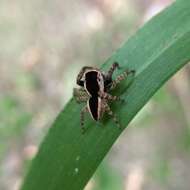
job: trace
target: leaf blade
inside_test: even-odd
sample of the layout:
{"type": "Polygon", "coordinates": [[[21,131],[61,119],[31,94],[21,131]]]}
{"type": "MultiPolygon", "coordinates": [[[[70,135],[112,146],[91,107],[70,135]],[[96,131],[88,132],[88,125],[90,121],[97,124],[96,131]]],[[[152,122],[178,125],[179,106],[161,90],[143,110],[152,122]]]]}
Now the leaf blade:
{"type": "MultiPolygon", "coordinates": [[[[121,122],[127,125],[136,114],[148,100],[163,84],[167,80],[178,70],[190,60],[190,10],[189,12],[190,2],[181,0],[176,2],[159,15],[154,18],[148,23],[111,57],[102,67],[106,70],[114,61],[118,61],[121,65],[123,69],[126,68],[135,69],[137,73],[135,79],[127,90],[127,83],[124,84],[124,95],[127,101],[127,106],[117,105],[114,111],[120,116],[121,122]]],[[[69,189],[73,190],[83,189],[85,185],[99,164],[120,134],[121,132],[115,127],[114,123],[110,120],[102,127],[97,126],[94,122],[88,119],[86,123],[88,130],[85,135],[81,135],[79,117],[80,107],[72,98],[71,100],[57,118],[42,144],[23,185],[22,190],[44,189],[49,190],[56,190],[69,189]]]]}

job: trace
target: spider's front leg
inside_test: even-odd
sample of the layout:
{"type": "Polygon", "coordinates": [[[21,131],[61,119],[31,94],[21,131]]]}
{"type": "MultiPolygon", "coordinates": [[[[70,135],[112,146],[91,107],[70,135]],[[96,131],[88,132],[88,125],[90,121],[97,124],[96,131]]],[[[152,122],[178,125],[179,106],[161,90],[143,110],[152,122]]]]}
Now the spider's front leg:
{"type": "Polygon", "coordinates": [[[77,103],[80,103],[87,102],[88,98],[89,100],[89,95],[87,93],[85,89],[81,88],[77,89],[79,88],[74,88],[73,93],[74,98],[76,99],[77,103]]]}
{"type": "Polygon", "coordinates": [[[105,86],[107,91],[112,83],[112,76],[114,72],[118,67],[119,69],[119,64],[116,62],[114,62],[108,71],[107,74],[104,75],[105,78],[104,79],[105,86]]]}
{"type": "Polygon", "coordinates": [[[112,81],[112,83],[110,87],[110,90],[114,89],[120,82],[127,78],[128,75],[131,74],[134,76],[135,72],[135,70],[127,70],[123,72],[123,73],[116,77],[116,79],[112,81]]]}
{"type": "Polygon", "coordinates": [[[116,62],[114,62],[110,68],[108,72],[106,77],[109,79],[112,79],[113,72],[118,68],[119,68],[119,64],[116,62]]]}

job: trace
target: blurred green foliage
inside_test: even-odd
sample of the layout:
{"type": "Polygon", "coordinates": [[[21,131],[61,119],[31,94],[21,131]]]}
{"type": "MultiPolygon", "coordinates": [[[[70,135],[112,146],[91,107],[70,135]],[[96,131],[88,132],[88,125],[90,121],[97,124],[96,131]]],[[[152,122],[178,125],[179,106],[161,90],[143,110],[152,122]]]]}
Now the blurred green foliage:
{"type": "Polygon", "coordinates": [[[23,136],[26,129],[27,124],[31,121],[31,114],[24,110],[21,103],[13,96],[2,96],[4,97],[0,97],[0,137],[1,135],[0,142],[0,150],[1,154],[0,155],[0,159],[2,158],[4,154],[3,154],[5,150],[6,150],[9,143],[5,143],[7,144],[3,143],[9,140],[7,139],[11,139],[12,142],[15,139],[20,138],[23,136]]]}
{"type": "Polygon", "coordinates": [[[106,161],[104,161],[97,170],[95,174],[93,179],[94,181],[94,188],[93,186],[92,190],[122,190],[122,179],[120,175],[118,174],[116,170],[111,168],[106,161]]]}
{"type": "Polygon", "coordinates": [[[169,166],[169,161],[168,159],[160,158],[162,157],[158,158],[160,157],[156,158],[154,162],[153,163],[152,167],[150,171],[150,175],[153,179],[154,180],[163,185],[168,183],[168,180],[171,173],[171,168],[169,166]]]}

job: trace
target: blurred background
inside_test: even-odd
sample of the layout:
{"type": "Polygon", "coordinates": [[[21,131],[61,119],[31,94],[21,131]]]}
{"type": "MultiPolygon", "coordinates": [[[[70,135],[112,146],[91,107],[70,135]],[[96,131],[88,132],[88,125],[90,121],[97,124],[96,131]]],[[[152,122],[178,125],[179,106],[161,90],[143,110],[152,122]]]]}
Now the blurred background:
{"type": "MultiPolygon", "coordinates": [[[[39,145],[54,119],[72,95],[72,90],[75,85],[75,78],[82,66],[87,65],[99,66],[140,27],[155,14],[170,4],[172,0],[82,0],[78,1],[72,0],[56,0],[52,1],[38,0],[29,1],[21,0],[0,0],[0,7],[0,134],[0,190],[18,190],[32,158],[35,156],[39,145]]],[[[187,65],[161,89],[156,94],[136,117],[130,125],[119,138],[84,190],[190,190],[190,184],[190,66],[187,65]]]]}

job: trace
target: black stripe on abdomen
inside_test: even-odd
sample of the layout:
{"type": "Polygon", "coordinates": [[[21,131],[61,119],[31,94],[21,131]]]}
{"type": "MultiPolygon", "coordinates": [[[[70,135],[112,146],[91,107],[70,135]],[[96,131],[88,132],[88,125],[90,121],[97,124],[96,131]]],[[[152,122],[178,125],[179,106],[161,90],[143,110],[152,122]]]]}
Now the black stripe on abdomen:
{"type": "Polygon", "coordinates": [[[98,97],[91,97],[88,102],[89,107],[89,111],[90,111],[93,118],[93,119],[97,121],[98,119],[98,105],[99,107],[98,102],[98,97]]]}

